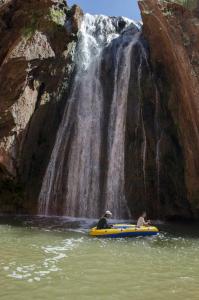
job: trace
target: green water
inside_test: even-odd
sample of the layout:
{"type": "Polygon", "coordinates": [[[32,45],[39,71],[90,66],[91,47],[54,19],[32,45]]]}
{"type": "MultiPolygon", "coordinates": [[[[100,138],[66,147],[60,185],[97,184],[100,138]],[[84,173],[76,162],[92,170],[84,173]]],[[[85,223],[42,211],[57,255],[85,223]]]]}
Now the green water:
{"type": "Polygon", "coordinates": [[[150,238],[122,239],[116,240],[89,238],[86,229],[74,222],[66,226],[57,222],[52,226],[41,223],[38,227],[36,221],[32,222],[10,223],[3,221],[0,225],[0,299],[4,300],[69,299],[100,299],[107,300],[111,299],[160,300],[189,300],[199,299],[199,239],[196,228],[194,236],[192,227],[189,232],[184,233],[184,228],[179,227],[173,234],[171,227],[168,234],[165,229],[158,237],[150,238]]]}

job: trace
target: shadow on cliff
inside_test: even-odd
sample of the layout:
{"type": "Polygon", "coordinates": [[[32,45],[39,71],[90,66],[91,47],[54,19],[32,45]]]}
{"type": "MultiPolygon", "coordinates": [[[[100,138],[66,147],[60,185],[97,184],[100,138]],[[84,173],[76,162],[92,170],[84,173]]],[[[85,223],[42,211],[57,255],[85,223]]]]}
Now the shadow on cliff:
{"type": "MultiPolygon", "coordinates": [[[[16,174],[14,175],[10,173],[2,166],[0,190],[1,200],[0,199],[1,212],[6,213],[24,213],[33,214],[37,213],[37,201],[43,178],[55,141],[57,131],[62,118],[63,113],[69,90],[68,88],[70,79],[66,78],[64,83],[64,74],[60,75],[60,70],[66,62],[62,58],[58,59],[50,58],[41,60],[37,59],[33,60],[29,63],[22,58],[11,59],[8,67],[10,66],[9,71],[0,74],[4,74],[4,81],[1,81],[1,98],[6,100],[3,105],[3,111],[8,111],[27,87],[37,97],[31,100],[32,94],[26,96],[25,101],[29,102],[30,100],[34,102],[34,111],[27,124],[23,130],[17,130],[15,122],[11,114],[6,115],[1,125],[1,138],[11,137],[12,134],[14,138],[14,144],[12,143],[9,151],[11,154],[14,146],[16,153],[16,160],[9,157],[15,170],[16,174]],[[9,75],[15,73],[17,69],[20,77],[16,76],[12,87],[12,81],[10,86],[6,85],[10,80],[9,75]],[[67,85],[63,91],[60,90],[63,84],[67,85]],[[29,64],[30,73],[25,74],[29,64]],[[53,72],[54,76],[50,73],[53,72]]],[[[26,114],[26,107],[23,107],[22,114],[26,114]]]]}

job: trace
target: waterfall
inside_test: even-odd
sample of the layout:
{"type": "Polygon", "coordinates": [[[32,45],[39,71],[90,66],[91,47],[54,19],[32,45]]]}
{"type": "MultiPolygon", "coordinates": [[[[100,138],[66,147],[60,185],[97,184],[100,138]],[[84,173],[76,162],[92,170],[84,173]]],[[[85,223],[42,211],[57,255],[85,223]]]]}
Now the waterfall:
{"type": "Polygon", "coordinates": [[[133,45],[137,42],[139,36],[137,33],[125,49],[123,48],[123,44],[119,47],[116,58],[116,64],[114,78],[114,90],[112,103],[111,108],[109,129],[108,130],[108,134],[110,137],[108,145],[108,165],[107,188],[107,193],[106,197],[107,201],[107,207],[112,210],[114,215],[119,217],[123,216],[124,209],[127,208],[125,197],[124,186],[124,157],[125,137],[125,133],[127,102],[129,83],[130,74],[131,68],[131,56],[130,54],[132,50],[133,45]],[[123,67],[119,68],[121,64],[123,67]]]}
{"type": "Polygon", "coordinates": [[[142,107],[143,105],[141,101],[141,87],[142,69],[143,58],[141,55],[140,59],[140,63],[138,69],[138,81],[139,93],[140,111],[140,115],[139,117],[141,121],[141,125],[143,137],[143,142],[141,154],[143,156],[141,157],[143,166],[143,179],[144,183],[145,199],[146,202],[146,161],[147,145],[146,134],[144,122],[143,113],[143,109],[142,107]]]}
{"type": "MultiPolygon", "coordinates": [[[[132,70],[133,50],[135,46],[139,44],[140,33],[136,24],[125,18],[119,18],[100,16],[93,16],[85,14],[79,34],[79,39],[76,56],[76,72],[70,95],[66,102],[65,110],[48,166],[44,177],[40,194],[38,212],[44,215],[63,215],[81,217],[99,217],[105,209],[111,210],[115,218],[122,218],[127,217],[129,213],[125,191],[125,176],[124,171],[125,153],[126,118],[130,76],[136,76],[132,70]]],[[[144,142],[143,147],[143,169],[145,181],[146,135],[142,116],[144,142]]],[[[140,48],[139,55],[145,55],[140,48]]]]}
{"type": "Polygon", "coordinates": [[[159,117],[160,111],[160,103],[159,94],[156,86],[155,93],[155,122],[156,140],[156,158],[155,156],[156,163],[157,181],[157,210],[159,213],[160,209],[160,170],[161,172],[160,165],[160,146],[162,134],[160,126],[160,115],[159,117]]]}

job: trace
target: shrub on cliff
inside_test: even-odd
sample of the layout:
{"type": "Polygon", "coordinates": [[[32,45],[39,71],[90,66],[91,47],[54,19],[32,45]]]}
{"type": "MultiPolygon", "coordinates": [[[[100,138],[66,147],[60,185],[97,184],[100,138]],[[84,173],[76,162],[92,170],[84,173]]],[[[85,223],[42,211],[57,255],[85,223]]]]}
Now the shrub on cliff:
{"type": "MultiPolygon", "coordinates": [[[[194,9],[196,8],[198,4],[198,0],[166,0],[166,3],[167,2],[172,2],[180,4],[190,9],[194,9]]],[[[162,0],[164,1],[165,1],[165,0],[162,0]]]]}

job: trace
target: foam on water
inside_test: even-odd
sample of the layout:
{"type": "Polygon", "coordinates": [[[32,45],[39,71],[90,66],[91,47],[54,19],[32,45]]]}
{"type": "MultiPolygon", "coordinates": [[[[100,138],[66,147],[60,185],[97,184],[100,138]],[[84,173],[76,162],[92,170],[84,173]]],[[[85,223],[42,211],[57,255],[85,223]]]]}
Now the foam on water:
{"type": "Polygon", "coordinates": [[[83,238],[76,239],[72,238],[61,241],[63,242],[59,245],[52,245],[42,246],[41,249],[44,255],[44,259],[39,266],[38,264],[22,265],[19,266],[15,261],[10,262],[8,266],[3,266],[3,270],[6,272],[8,277],[20,280],[27,280],[28,282],[39,281],[43,278],[50,277],[51,272],[57,272],[61,270],[60,261],[68,257],[68,252],[79,246],[79,244],[83,242],[83,238]]]}

